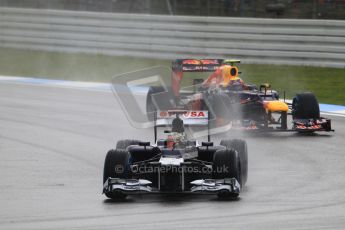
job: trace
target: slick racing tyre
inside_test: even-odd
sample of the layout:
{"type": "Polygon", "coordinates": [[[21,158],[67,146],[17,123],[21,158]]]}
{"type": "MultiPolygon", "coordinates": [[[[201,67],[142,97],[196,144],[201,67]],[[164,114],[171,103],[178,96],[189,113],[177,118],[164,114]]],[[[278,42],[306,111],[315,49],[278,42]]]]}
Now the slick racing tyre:
{"type": "Polygon", "coordinates": [[[161,86],[151,86],[148,91],[147,97],[146,100],[146,111],[149,121],[153,121],[154,119],[154,113],[158,111],[159,110],[165,110],[170,109],[175,107],[170,103],[175,100],[171,89],[172,88],[165,89],[161,86]],[[159,98],[156,97],[154,101],[153,95],[158,94],[159,98]]]}
{"type": "MultiPolygon", "coordinates": [[[[235,178],[241,185],[241,177],[240,160],[237,152],[233,149],[228,149],[224,150],[219,150],[214,154],[213,163],[213,175],[214,179],[235,178]]],[[[219,198],[233,198],[238,197],[238,193],[221,192],[217,194],[219,198]]]]}
{"type": "Polygon", "coordinates": [[[234,110],[233,110],[230,108],[233,103],[228,95],[221,93],[208,96],[207,100],[209,102],[207,103],[210,107],[209,109],[211,112],[211,118],[217,118],[230,119],[234,117],[233,115],[234,110]]]}
{"type": "MultiPolygon", "coordinates": [[[[115,178],[128,179],[130,178],[130,167],[129,163],[130,155],[127,151],[123,150],[111,150],[107,153],[104,164],[103,180],[103,184],[106,182],[109,177],[115,178]]],[[[114,199],[124,198],[127,196],[124,194],[119,192],[113,193],[107,193],[106,191],[105,195],[109,198],[114,199]]]]}
{"type": "Polygon", "coordinates": [[[248,154],[247,145],[246,141],[239,139],[233,139],[231,140],[221,140],[220,145],[224,146],[228,149],[233,149],[237,151],[240,159],[241,173],[241,186],[244,186],[247,180],[248,174],[248,154]]]}
{"type": "Polygon", "coordinates": [[[123,140],[119,140],[116,145],[116,149],[119,150],[126,150],[127,147],[131,145],[138,145],[140,141],[138,140],[125,139],[123,140]]]}
{"type": "Polygon", "coordinates": [[[241,182],[240,171],[240,163],[238,154],[235,150],[231,149],[228,149],[224,150],[219,150],[214,154],[213,161],[213,170],[214,174],[213,174],[215,179],[234,178],[240,183],[241,182]]]}
{"type": "Polygon", "coordinates": [[[307,93],[302,93],[298,94],[293,98],[292,107],[292,113],[293,119],[316,119],[320,117],[320,113],[319,104],[314,94],[313,93],[305,92],[307,93]]]}

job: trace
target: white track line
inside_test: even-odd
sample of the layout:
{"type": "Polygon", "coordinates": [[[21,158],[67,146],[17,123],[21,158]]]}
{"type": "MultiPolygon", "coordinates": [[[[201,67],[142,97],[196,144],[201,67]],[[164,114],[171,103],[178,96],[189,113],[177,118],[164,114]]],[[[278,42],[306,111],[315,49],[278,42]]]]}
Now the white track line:
{"type": "MultiPolygon", "coordinates": [[[[111,92],[113,86],[109,83],[91,82],[74,81],[60,80],[45,79],[37,78],[24,77],[12,76],[0,76],[0,82],[10,83],[15,84],[25,84],[41,86],[46,86],[64,88],[75,89],[95,91],[107,92],[111,92]]],[[[326,115],[342,117],[345,117],[345,106],[341,106],[324,104],[320,104],[320,107],[334,107],[339,110],[321,111],[322,114],[326,115]]],[[[133,88],[132,91],[139,91],[136,93],[140,93],[144,89],[139,89],[133,88]]],[[[284,100],[288,103],[292,103],[292,100],[284,100]]]]}

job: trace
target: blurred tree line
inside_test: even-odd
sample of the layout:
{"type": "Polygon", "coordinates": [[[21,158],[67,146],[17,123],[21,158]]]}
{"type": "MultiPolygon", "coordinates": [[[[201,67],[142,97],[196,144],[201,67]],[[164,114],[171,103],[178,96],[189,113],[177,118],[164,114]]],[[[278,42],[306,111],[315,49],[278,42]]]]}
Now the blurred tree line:
{"type": "Polygon", "coordinates": [[[111,12],[134,13],[164,14],[179,15],[210,16],[241,17],[279,18],[319,19],[336,19],[345,20],[345,0],[0,0],[0,6],[11,7],[39,8],[46,9],[58,9],[88,11],[111,12]]]}

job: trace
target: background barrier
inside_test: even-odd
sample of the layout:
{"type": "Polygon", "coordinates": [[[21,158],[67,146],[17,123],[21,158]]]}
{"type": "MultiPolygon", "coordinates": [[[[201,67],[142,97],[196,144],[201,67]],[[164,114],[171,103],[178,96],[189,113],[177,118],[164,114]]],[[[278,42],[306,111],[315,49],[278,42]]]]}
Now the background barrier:
{"type": "Polygon", "coordinates": [[[261,63],[323,66],[345,68],[345,21],[327,20],[268,19],[246,18],[211,17],[177,16],[109,13],[11,8],[0,8],[0,47],[66,52],[74,52],[124,56],[171,59],[185,57],[197,57],[238,58],[247,63],[261,63]]]}

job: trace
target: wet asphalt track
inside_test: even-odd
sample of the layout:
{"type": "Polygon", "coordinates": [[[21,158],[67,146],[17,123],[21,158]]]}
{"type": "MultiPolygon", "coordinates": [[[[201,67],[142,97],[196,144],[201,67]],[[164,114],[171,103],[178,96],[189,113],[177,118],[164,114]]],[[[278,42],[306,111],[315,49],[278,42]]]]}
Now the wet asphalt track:
{"type": "Polygon", "coordinates": [[[180,228],[211,229],[344,229],[345,223],[345,117],[332,117],[335,133],[305,136],[289,133],[277,133],[264,137],[254,136],[246,137],[249,147],[249,180],[238,201],[220,201],[212,196],[180,197],[150,196],[131,197],[125,202],[112,202],[101,195],[103,162],[106,151],[115,146],[116,140],[130,137],[152,140],[152,132],[148,130],[136,130],[129,126],[127,121],[112,94],[108,93],[25,85],[0,83],[0,229],[176,229],[180,228]]]}

